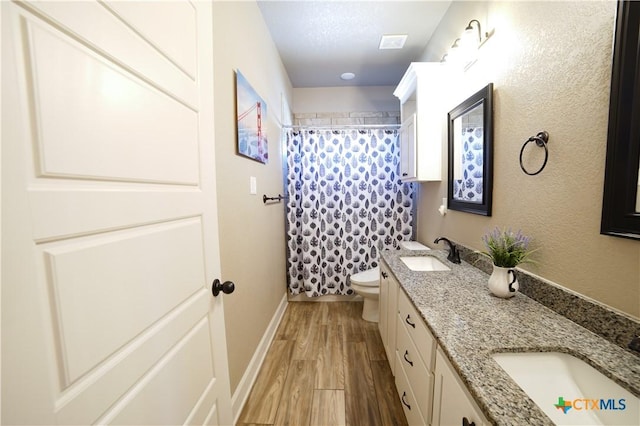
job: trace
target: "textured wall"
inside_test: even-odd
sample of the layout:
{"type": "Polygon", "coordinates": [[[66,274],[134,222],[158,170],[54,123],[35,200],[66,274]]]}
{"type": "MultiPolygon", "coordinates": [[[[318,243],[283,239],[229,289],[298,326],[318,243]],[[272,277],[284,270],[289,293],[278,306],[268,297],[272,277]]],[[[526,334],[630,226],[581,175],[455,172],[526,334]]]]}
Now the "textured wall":
{"type": "Polygon", "coordinates": [[[234,294],[224,298],[225,317],[231,389],[234,393],[265,331],[286,291],[285,257],[284,204],[263,205],[262,194],[272,196],[283,192],[283,180],[279,122],[283,122],[281,97],[291,105],[291,86],[275,47],[255,2],[224,2],[213,2],[214,22],[214,83],[216,162],[222,279],[235,281],[236,287],[234,294]],[[269,161],[266,165],[236,154],[235,69],[239,69],[267,104],[267,116],[263,120],[269,142],[269,161]],[[249,176],[257,177],[257,195],[249,195],[249,176]]]}
{"type": "Polygon", "coordinates": [[[535,239],[540,249],[537,255],[538,265],[528,265],[523,268],[545,279],[635,317],[640,317],[640,242],[599,235],[608,119],[612,42],[616,2],[600,2],[523,2],[453,3],[423,56],[432,60],[443,56],[442,40],[463,30],[470,19],[480,19],[484,28],[495,28],[495,34],[481,49],[479,61],[466,71],[460,84],[461,92],[448,99],[450,109],[488,82],[494,82],[494,151],[493,216],[489,218],[453,211],[442,217],[436,211],[446,193],[446,182],[421,184],[418,225],[418,239],[430,243],[437,236],[444,235],[476,249],[482,249],[481,235],[494,226],[520,228],[535,239]],[[527,176],[520,170],[518,156],[524,140],[542,130],[549,131],[549,161],[544,171],[538,176],[527,176]]]}

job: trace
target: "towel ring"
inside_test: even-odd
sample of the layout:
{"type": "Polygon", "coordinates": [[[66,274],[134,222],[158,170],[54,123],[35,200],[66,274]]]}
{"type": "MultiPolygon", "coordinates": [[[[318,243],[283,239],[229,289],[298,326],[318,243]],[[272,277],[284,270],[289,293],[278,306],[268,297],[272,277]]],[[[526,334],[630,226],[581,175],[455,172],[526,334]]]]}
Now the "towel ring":
{"type": "Polygon", "coordinates": [[[539,174],[545,167],[547,163],[548,157],[548,150],[547,145],[549,136],[546,131],[541,131],[536,135],[531,137],[526,140],[521,149],[519,158],[520,166],[524,173],[531,176],[539,174]],[[523,153],[526,147],[529,142],[534,142],[539,147],[543,147],[545,151],[545,155],[543,163],[539,170],[535,172],[530,172],[526,170],[523,164],[523,153]]]}

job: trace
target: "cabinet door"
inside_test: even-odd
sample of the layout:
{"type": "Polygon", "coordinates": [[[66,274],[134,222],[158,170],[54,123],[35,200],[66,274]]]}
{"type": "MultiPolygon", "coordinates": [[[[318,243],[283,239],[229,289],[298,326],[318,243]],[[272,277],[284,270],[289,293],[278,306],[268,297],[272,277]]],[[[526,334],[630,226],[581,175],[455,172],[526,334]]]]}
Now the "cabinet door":
{"type": "Polygon", "coordinates": [[[412,114],[409,118],[402,123],[400,133],[400,171],[402,180],[414,180],[417,178],[416,159],[416,114],[412,114]]]}
{"type": "MultiPolygon", "coordinates": [[[[388,294],[388,282],[389,272],[385,265],[381,261],[380,265],[379,308],[379,317],[378,326],[382,342],[386,352],[388,353],[387,346],[388,348],[388,322],[387,318],[388,294]]],[[[389,359],[391,365],[393,365],[392,359],[389,359]]]]}
{"type": "Polygon", "coordinates": [[[395,376],[396,371],[395,367],[396,337],[396,330],[397,314],[398,310],[397,306],[399,286],[398,282],[393,275],[389,275],[387,290],[388,303],[386,313],[387,311],[387,334],[388,346],[386,347],[387,351],[387,357],[389,361],[392,372],[395,376]]]}
{"type": "Polygon", "coordinates": [[[479,426],[489,423],[480,412],[475,403],[458,376],[439,347],[436,354],[435,380],[433,408],[433,417],[432,426],[450,426],[454,425],[461,426],[466,418],[469,425],[479,426]]]}

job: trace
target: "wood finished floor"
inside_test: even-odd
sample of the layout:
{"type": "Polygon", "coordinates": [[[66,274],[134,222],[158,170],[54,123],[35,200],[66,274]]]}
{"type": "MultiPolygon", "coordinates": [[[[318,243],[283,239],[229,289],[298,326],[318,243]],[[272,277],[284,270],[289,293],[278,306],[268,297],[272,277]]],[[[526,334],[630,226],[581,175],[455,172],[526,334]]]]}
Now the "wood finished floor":
{"type": "Polygon", "coordinates": [[[394,380],[389,366],[376,323],[369,323],[361,319],[362,302],[290,302],[248,399],[239,418],[238,425],[361,425],[366,426],[407,424],[396,390],[394,380]]]}

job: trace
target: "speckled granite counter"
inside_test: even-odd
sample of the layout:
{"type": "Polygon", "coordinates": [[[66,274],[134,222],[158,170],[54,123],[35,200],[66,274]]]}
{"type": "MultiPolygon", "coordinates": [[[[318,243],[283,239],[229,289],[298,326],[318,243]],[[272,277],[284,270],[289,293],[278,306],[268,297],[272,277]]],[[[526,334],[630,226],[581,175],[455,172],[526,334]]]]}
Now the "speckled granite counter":
{"type": "Polygon", "coordinates": [[[582,359],[636,395],[640,397],[640,358],[626,351],[520,293],[510,299],[501,299],[491,295],[487,287],[488,275],[464,261],[459,266],[446,261],[446,250],[414,251],[400,250],[382,252],[382,257],[398,280],[402,288],[419,312],[488,420],[499,425],[554,424],[490,356],[494,352],[556,351],[568,353],[582,359]],[[434,272],[413,272],[400,260],[400,256],[414,256],[433,255],[450,267],[452,271],[434,272]]]}

